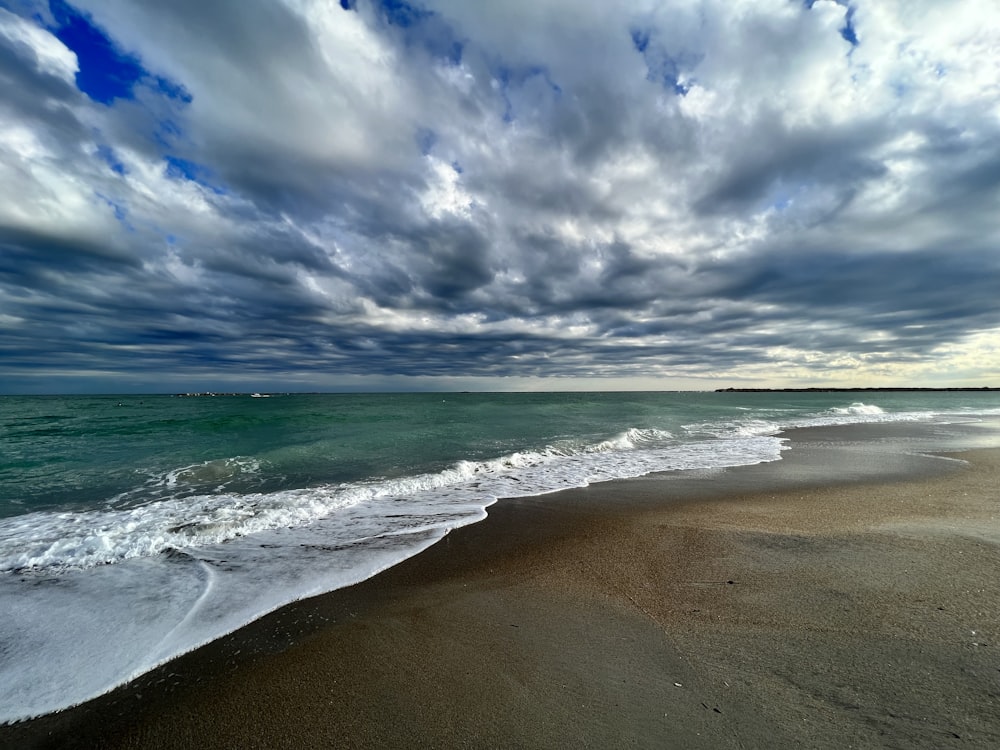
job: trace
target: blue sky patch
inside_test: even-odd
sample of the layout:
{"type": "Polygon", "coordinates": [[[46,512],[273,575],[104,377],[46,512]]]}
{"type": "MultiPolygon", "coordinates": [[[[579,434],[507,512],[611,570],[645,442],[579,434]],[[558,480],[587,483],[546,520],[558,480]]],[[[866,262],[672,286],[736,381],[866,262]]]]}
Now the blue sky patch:
{"type": "Polygon", "coordinates": [[[528,68],[524,77],[524,82],[530,78],[536,76],[542,77],[553,93],[557,97],[562,96],[562,88],[556,83],[552,79],[547,68],[540,66],[533,66],[528,68]]]}
{"type": "Polygon", "coordinates": [[[48,29],[64,44],[76,54],[79,67],[76,77],[76,84],[79,90],[96,102],[108,105],[119,99],[134,100],[134,87],[141,81],[157,93],[183,105],[190,104],[192,96],[183,85],[161,76],[152,75],[145,69],[137,56],[123,52],[104,31],[94,23],[90,16],[78,10],[64,0],[51,0],[50,5],[56,26],[48,29]]]}
{"type": "Polygon", "coordinates": [[[134,231],[134,227],[128,222],[127,210],[125,206],[121,203],[112,199],[105,195],[100,193],[96,193],[97,197],[103,201],[113,210],[116,220],[124,226],[128,231],[134,231]]]}
{"type": "Polygon", "coordinates": [[[654,81],[678,96],[686,96],[691,86],[681,82],[682,67],[690,71],[700,60],[700,56],[682,53],[675,57],[668,53],[661,44],[653,44],[653,30],[633,27],[630,32],[633,47],[643,58],[647,67],[647,80],[654,81]]]}
{"type": "Polygon", "coordinates": [[[770,207],[778,211],[783,211],[791,205],[792,201],[792,195],[790,191],[780,186],[771,197],[770,202],[770,207]]]}
{"type": "Polygon", "coordinates": [[[855,8],[852,6],[848,6],[845,19],[845,26],[840,29],[840,35],[854,47],[858,46],[859,42],[853,24],[853,17],[855,13],[855,8]]]}
{"type": "Polygon", "coordinates": [[[167,155],[163,158],[167,164],[167,175],[172,178],[185,180],[193,182],[206,188],[218,195],[223,195],[227,192],[213,181],[214,174],[208,167],[189,160],[172,155],[167,155]]]}
{"type": "Polygon", "coordinates": [[[644,53],[648,47],[650,39],[650,34],[649,30],[632,29],[630,33],[633,44],[636,50],[641,53],[644,53]]]}
{"type": "Polygon", "coordinates": [[[102,160],[117,174],[122,175],[126,175],[126,169],[123,163],[116,157],[112,148],[106,144],[102,144],[97,146],[97,155],[102,160]]]}
{"type": "MultiPolygon", "coordinates": [[[[845,25],[839,29],[840,35],[854,47],[858,47],[859,41],[853,23],[853,19],[855,12],[855,7],[846,0],[835,0],[836,4],[847,8],[845,21],[845,25]]],[[[812,9],[817,0],[803,0],[803,5],[808,9],[812,9]]]]}
{"type": "Polygon", "coordinates": [[[505,110],[502,117],[503,121],[508,124],[514,122],[517,116],[508,93],[511,88],[523,86],[531,79],[535,77],[541,78],[550,89],[552,97],[557,100],[563,95],[563,88],[552,79],[548,68],[544,66],[531,66],[513,69],[504,65],[499,65],[492,71],[493,77],[499,85],[498,92],[503,100],[505,110]]]}
{"type": "Polygon", "coordinates": [[[679,61],[664,53],[659,60],[652,60],[647,55],[647,64],[649,71],[648,78],[658,82],[678,96],[683,96],[688,93],[689,87],[681,82],[681,73],[679,61]]]}
{"type": "Polygon", "coordinates": [[[661,83],[678,96],[685,96],[688,92],[690,87],[680,82],[680,74],[677,62],[668,57],[665,57],[661,77],[661,83]]]}
{"type": "MultiPolygon", "coordinates": [[[[442,15],[402,0],[375,0],[375,5],[385,23],[395,28],[408,48],[421,48],[434,57],[456,66],[461,64],[465,48],[464,41],[458,37],[455,31],[442,15]]],[[[341,7],[353,9],[355,0],[350,0],[346,3],[342,0],[341,7]]]]}
{"type": "Polygon", "coordinates": [[[184,86],[180,84],[160,76],[155,76],[152,80],[153,87],[157,92],[166,97],[185,105],[189,104],[193,101],[193,97],[184,86]]]}
{"type": "Polygon", "coordinates": [[[136,82],[148,75],[137,58],[120,51],[103,31],[92,23],[91,19],[62,0],[51,0],[50,6],[58,27],[51,29],[55,36],[76,54],[79,66],[76,81],[77,87],[92,100],[109,105],[116,99],[131,99],[136,82]]]}
{"type": "Polygon", "coordinates": [[[377,0],[377,4],[380,8],[384,17],[390,24],[406,28],[411,27],[432,15],[430,11],[425,10],[403,0],[377,0]]]}

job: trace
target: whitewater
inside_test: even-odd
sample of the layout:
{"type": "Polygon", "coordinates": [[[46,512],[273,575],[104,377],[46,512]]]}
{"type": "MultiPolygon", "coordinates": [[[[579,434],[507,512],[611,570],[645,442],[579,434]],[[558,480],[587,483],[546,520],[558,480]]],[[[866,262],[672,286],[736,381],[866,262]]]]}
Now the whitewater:
{"type": "Polygon", "coordinates": [[[162,397],[0,399],[3,422],[0,509],[0,598],[5,614],[0,626],[0,722],[16,721],[65,708],[104,693],[181,654],[220,637],[292,601],[355,584],[429,547],[453,529],[482,520],[497,499],[531,496],[659,472],[718,469],[781,460],[783,429],[877,422],[971,420],[1000,413],[997,396],[879,396],[880,403],[854,402],[840,395],[724,394],[388,394],[355,396],[276,396],[264,402],[234,396],[203,400],[162,397]]]}

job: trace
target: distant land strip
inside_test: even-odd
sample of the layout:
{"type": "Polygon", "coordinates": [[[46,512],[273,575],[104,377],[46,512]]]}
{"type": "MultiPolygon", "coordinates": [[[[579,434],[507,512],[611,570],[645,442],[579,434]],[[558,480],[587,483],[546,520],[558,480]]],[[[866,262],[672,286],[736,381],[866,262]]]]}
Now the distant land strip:
{"type": "Polygon", "coordinates": [[[716,393],[727,392],[862,392],[984,392],[1000,391],[1000,388],[984,386],[980,387],[818,387],[796,388],[739,388],[733,387],[716,389],[716,393]]]}

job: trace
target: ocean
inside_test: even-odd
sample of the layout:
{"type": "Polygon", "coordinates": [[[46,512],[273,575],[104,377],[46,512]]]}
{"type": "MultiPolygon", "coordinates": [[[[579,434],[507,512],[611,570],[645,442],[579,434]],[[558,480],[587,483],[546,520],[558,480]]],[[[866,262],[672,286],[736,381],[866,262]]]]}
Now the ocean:
{"type": "Polygon", "coordinates": [[[962,423],[1000,415],[1000,392],[751,393],[685,393],[325,394],[0,397],[0,723],[56,711],[99,695],[180,654],[218,638],[291,601],[354,584],[427,548],[454,528],[483,519],[497,498],[542,495],[563,489],[665,471],[708,470],[780,460],[785,443],[778,433],[788,428],[878,422],[962,423]]]}

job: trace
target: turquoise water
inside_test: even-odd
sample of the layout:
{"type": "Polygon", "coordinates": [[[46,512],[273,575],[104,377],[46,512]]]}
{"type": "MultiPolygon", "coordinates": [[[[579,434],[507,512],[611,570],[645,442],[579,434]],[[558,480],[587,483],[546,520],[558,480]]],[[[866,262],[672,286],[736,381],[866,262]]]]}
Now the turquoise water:
{"type": "MultiPolygon", "coordinates": [[[[29,511],[113,506],[123,498],[137,503],[156,493],[142,490],[180,468],[234,459],[252,459],[260,465],[225,477],[230,491],[242,492],[439,471],[460,460],[482,461],[520,451],[538,451],[564,439],[590,445],[633,428],[675,430],[685,422],[714,419],[728,411],[732,397],[693,400],[681,394],[321,394],[265,397],[11,397],[0,399],[4,460],[0,470],[0,516],[29,511]]],[[[211,471],[205,471],[200,482],[193,476],[174,492],[213,490],[211,471]]]]}
{"type": "Polygon", "coordinates": [[[93,697],[176,655],[218,637],[294,599],[355,583],[426,548],[453,528],[480,520],[497,497],[538,495],[564,488],[661,471],[714,468],[779,460],[784,445],[777,431],[796,426],[894,421],[959,421],[1000,414],[1000,393],[760,393],[340,394],[245,396],[0,397],[0,599],[8,616],[0,623],[0,722],[47,712],[93,697]]]}
{"type": "MultiPolygon", "coordinates": [[[[239,493],[439,471],[460,460],[483,461],[520,451],[539,451],[565,440],[590,446],[634,428],[666,431],[680,441],[691,437],[690,425],[721,423],[751,416],[778,425],[848,406],[866,394],[606,393],[521,394],[302,394],[256,398],[233,396],[185,398],[170,396],[102,396],[0,397],[0,517],[40,510],[78,510],[120,506],[169,496],[226,490],[239,493]],[[204,471],[191,470],[167,490],[161,489],[173,472],[203,465],[204,471]]],[[[927,394],[879,393],[868,399],[891,415],[928,411],[930,398],[935,411],[972,411],[1000,406],[998,394],[957,392],[927,394]]]]}

